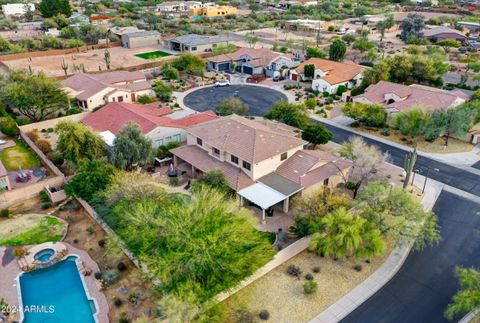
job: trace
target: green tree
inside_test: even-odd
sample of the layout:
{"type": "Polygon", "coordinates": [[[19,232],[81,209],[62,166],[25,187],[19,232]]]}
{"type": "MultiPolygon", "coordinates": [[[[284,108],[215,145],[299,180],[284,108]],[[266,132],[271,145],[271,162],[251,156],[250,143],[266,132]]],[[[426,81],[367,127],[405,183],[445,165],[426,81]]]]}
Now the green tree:
{"type": "Polygon", "coordinates": [[[351,34],[344,34],[346,35],[342,36],[342,40],[347,44],[349,45],[353,43],[356,39],[355,35],[351,34]]]}
{"type": "Polygon", "coordinates": [[[204,185],[211,189],[217,190],[224,194],[227,192],[231,191],[228,181],[224,174],[222,170],[218,169],[213,169],[204,173],[201,179],[195,182],[195,184],[192,188],[193,192],[199,189],[204,185]]]}
{"type": "Polygon", "coordinates": [[[173,93],[173,89],[163,81],[156,81],[153,86],[153,89],[156,95],[160,100],[164,102],[168,102],[171,98],[173,93]]]}
{"type": "Polygon", "coordinates": [[[302,134],[302,138],[312,144],[314,150],[316,147],[316,145],[328,143],[333,138],[333,134],[324,126],[320,124],[309,124],[304,127],[302,134]]]}
{"type": "Polygon", "coordinates": [[[0,53],[6,53],[10,51],[12,44],[6,39],[0,36],[0,53]]]}
{"type": "Polygon", "coordinates": [[[196,75],[203,76],[206,63],[204,59],[198,56],[188,53],[182,53],[172,64],[177,70],[186,72],[187,73],[196,75]]]}
{"type": "Polygon", "coordinates": [[[102,157],[105,151],[105,144],[101,137],[86,126],[78,122],[72,121],[61,121],[55,128],[55,132],[58,136],[56,150],[63,158],[76,164],[83,159],[94,160],[102,157]]]}
{"type": "Polygon", "coordinates": [[[347,257],[369,257],[381,254],[385,252],[386,245],[379,230],[373,225],[363,218],[352,214],[344,208],[339,208],[321,218],[317,228],[312,236],[311,241],[308,248],[322,256],[343,259],[347,257]]]}
{"type": "Polygon", "coordinates": [[[306,53],[307,58],[326,58],[327,56],[327,54],[323,51],[317,48],[312,47],[308,47],[310,48],[307,48],[306,53]]]}
{"type": "Polygon", "coordinates": [[[248,34],[246,35],[245,36],[245,41],[249,44],[250,48],[254,48],[256,44],[258,41],[258,37],[254,35],[250,35],[248,34]]]}
{"type": "Polygon", "coordinates": [[[76,173],[73,177],[67,184],[65,187],[66,195],[79,197],[88,201],[92,199],[96,193],[101,191],[109,185],[112,179],[114,173],[114,169],[111,165],[99,160],[84,160],[80,162],[76,173]]]}
{"type": "Polygon", "coordinates": [[[405,112],[398,113],[393,119],[392,124],[394,128],[398,130],[404,135],[409,136],[413,138],[417,138],[424,133],[427,117],[426,113],[422,109],[418,108],[414,108],[405,112]]]}
{"type": "Polygon", "coordinates": [[[444,124],[445,126],[444,130],[445,142],[445,146],[448,146],[449,138],[453,136],[460,138],[465,137],[472,126],[475,119],[476,113],[474,110],[464,106],[461,106],[456,108],[445,110],[445,120],[444,124]]]}
{"type": "Polygon", "coordinates": [[[376,45],[375,43],[363,38],[359,38],[352,44],[352,48],[358,50],[363,53],[364,52],[365,52],[376,47],[376,45]]]}
{"type": "Polygon", "coordinates": [[[448,52],[450,48],[458,48],[462,45],[461,44],[459,41],[452,39],[444,39],[446,40],[437,41],[437,45],[442,47],[446,53],[447,52],[448,52]]]}
{"type": "Polygon", "coordinates": [[[382,127],[385,125],[387,118],[387,113],[384,106],[380,104],[374,104],[352,103],[347,103],[342,110],[345,115],[349,117],[354,119],[359,122],[373,127],[382,127]]]}
{"type": "Polygon", "coordinates": [[[335,61],[342,61],[346,53],[346,43],[339,39],[335,39],[332,43],[329,48],[329,59],[335,61]]]}
{"type": "Polygon", "coordinates": [[[35,122],[43,120],[68,107],[68,98],[66,93],[61,87],[60,83],[56,80],[48,77],[43,73],[39,73],[30,75],[26,70],[12,71],[4,75],[0,79],[0,97],[4,104],[12,108],[17,110],[22,114],[35,122]]]}
{"type": "Polygon", "coordinates": [[[152,147],[152,142],[142,134],[140,126],[132,122],[128,122],[119,131],[113,143],[114,144],[111,153],[111,161],[114,166],[124,170],[131,170],[134,164],[138,164],[143,165],[153,160],[154,153],[152,147]]]}
{"type": "Polygon", "coordinates": [[[62,14],[68,17],[72,14],[72,9],[68,0],[42,0],[39,5],[38,9],[44,18],[49,18],[59,14],[62,14]]]}
{"type": "Polygon", "coordinates": [[[454,320],[455,318],[459,318],[480,307],[480,272],[474,268],[468,268],[456,267],[455,273],[459,283],[460,289],[453,297],[451,302],[445,311],[445,317],[450,320],[454,320]]]}
{"type": "Polygon", "coordinates": [[[410,36],[419,36],[421,32],[425,27],[424,17],[420,14],[416,13],[409,13],[406,18],[401,22],[400,27],[402,31],[401,33],[401,37],[404,41],[408,39],[409,39],[410,36]]]}
{"type": "Polygon", "coordinates": [[[304,105],[298,105],[285,101],[277,102],[265,116],[265,118],[279,121],[291,126],[302,129],[310,122],[309,118],[306,113],[306,109],[304,105]]]}
{"type": "Polygon", "coordinates": [[[304,66],[304,76],[307,78],[314,78],[315,74],[315,65],[313,64],[308,64],[304,66]]]}
{"type": "Polygon", "coordinates": [[[147,104],[152,103],[156,101],[155,97],[153,97],[147,94],[142,95],[138,96],[137,101],[138,103],[143,104],[147,104]]]}
{"type": "Polygon", "coordinates": [[[247,115],[249,111],[249,106],[241,101],[239,98],[231,97],[233,98],[228,98],[226,99],[216,107],[215,108],[215,112],[221,116],[225,116],[233,114],[242,115],[247,115]]]}
{"type": "Polygon", "coordinates": [[[175,68],[167,64],[162,68],[162,72],[166,80],[177,80],[180,78],[179,73],[179,71],[175,68]]]}
{"type": "Polygon", "coordinates": [[[237,47],[233,44],[228,43],[226,44],[219,44],[214,48],[213,49],[213,55],[217,55],[228,54],[236,51],[237,49],[237,47]]]}

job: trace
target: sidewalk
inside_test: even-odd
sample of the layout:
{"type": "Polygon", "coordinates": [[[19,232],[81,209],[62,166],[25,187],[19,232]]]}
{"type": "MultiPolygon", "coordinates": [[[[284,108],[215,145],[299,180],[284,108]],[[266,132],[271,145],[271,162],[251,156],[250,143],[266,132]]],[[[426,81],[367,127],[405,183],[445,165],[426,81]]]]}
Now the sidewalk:
{"type": "MultiPolygon", "coordinates": [[[[358,307],[372,296],[394,277],[404,263],[413,245],[413,242],[406,244],[399,244],[392,252],[382,266],[363,282],[316,317],[309,321],[311,323],[331,323],[338,322],[346,317],[358,307]]],[[[429,179],[427,183],[422,203],[425,210],[431,210],[433,207],[444,186],[442,183],[429,179]]],[[[414,185],[417,187],[423,187],[425,177],[417,174],[414,185]]]]}

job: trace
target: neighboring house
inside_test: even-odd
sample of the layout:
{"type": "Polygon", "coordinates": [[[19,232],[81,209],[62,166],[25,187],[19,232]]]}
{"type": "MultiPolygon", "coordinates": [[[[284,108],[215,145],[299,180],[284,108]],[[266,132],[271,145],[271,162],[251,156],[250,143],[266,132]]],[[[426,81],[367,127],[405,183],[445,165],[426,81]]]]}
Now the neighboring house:
{"type": "Polygon", "coordinates": [[[72,26],[78,26],[90,24],[90,21],[88,16],[83,14],[78,13],[74,13],[68,18],[71,24],[69,25],[72,26]]]}
{"type": "Polygon", "coordinates": [[[153,46],[161,46],[161,35],[158,31],[154,30],[149,31],[143,30],[139,31],[135,31],[122,34],[121,39],[123,47],[132,48],[146,47],[153,46]]]}
{"type": "Polygon", "coordinates": [[[11,190],[12,189],[10,183],[7,171],[3,163],[0,160],[0,189],[3,191],[11,190]]]}
{"type": "Polygon", "coordinates": [[[277,204],[283,204],[283,211],[288,212],[289,198],[304,190],[324,185],[335,186],[340,182],[342,177],[340,171],[346,173],[352,167],[350,163],[327,152],[304,150],[305,141],[299,138],[298,129],[276,122],[264,119],[254,119],[232,115],[198,125],[187,129],[187,145],[175,149],[171,151],[174,156],[174,164],[179,170],[187,172],[193,178],[201,177],[203,173],[213,169],[219,169],[224,173],[231,188],[237,192],[240,196],[261,207],[264,211],[277,204]]]}
{"type": "Polygon", "coordinates": [[[350,89],[361,83],[363,79],[363,71],[367,69],[350,61],[338,62],[317,58],[312,58],[305,61],[290,71],[290,79],[294,81],[312,81],[312,89],[322,92],[327,92],[331,94],[336,93],[339,86],[344,85],[348,89],[350,89]],[[306,77],[304,74],[304,67],[307,65],[314,65],[314,73],[313,77],[306,77]]]}
{"type": "Polygon", "coordinates": [[[218,5],[211,6],[207,6],[203,6],[198,8],[192,8],[190,11],[192,16],[211,17],[223,16],[236,14],[237,12],[237,8],[232,6],[216,6],[218,5]]]}
{"type": "Polygon", "coordinates": [[[213,48],[220,44],[226,43],[233,40],[231,37],[225,36],[208,36],[193,34],[189,34],[180,36],[173,38],[164,40],[164,46],[170,50],[181,52],[209,52],[213,50],[213,48]]]}
{"type": "Polygon", "coordinates": [[[157,148],[170,142],[175,141],[181,142],[186,141],[186,128],[219,118],[212,112],[205,112],[188,115],[180,115],[167,107],[159,107],[158,103],[148,104],[144,105],[132,103],[118,102],[113,102],[108,104],[104,107],[92,113],[82,120],[83,123],[99,133],[108,145],[112,146],[116,135],[123,126],[130,121],[139,125],[143,134],[152,141],[152,145],[157,148]]]}
{"type": "Polygon", "coordinates": [[[45,35],[49,36],[53,36],[58,37],[60,36],[60,31],[56,28],[49,28],[45,33],[45,35]]]}
{"type": "Polygon", "coordinates": [[[142,31],[136,27],[132,26],[128,26],[122,27],[116,26],[109,29],[109,30],[111,33],[116,35],[120,37],[121,38],[124,34],[142,31]]]}
{"type": "Polygon", "coordinates": [[[237,70],[243,73],[252,75],[257,74],[265,74],[270,77],[281,74],[281,70],[287,72],[289,68],[294,67],[294,62],[288,54],[277,53],[267,49],[241,48],[232,53],[219,55],[207,58],[207,68],[211,71],[228,71],[237,70]]]}
{"type": "Polygon", "coordinates": [[[31,12],[35,11],[35,4],[31,3],[15,3],[11,4],[6,4],[2,5],[2,11],[5,16],[24,16],[27,12],[29,9],[31,12]]]}
{"type": "Polygon", "coordinates": [[[439,2],[438,0],[411,0],[411,3],[415,5],[422,5],[426,3],[427,3],[433,6],[438,6],[439,2]]]}
{"type": "Polygon", "coordinates": [[[200,8],[204,5],[200,2],[196,1],[168,1],[158,4],[157,3],[156,9],[157,11],[165,13],[175,13],[179,12],[183,13],[190,12],[188,11],[195,9],[200,8]]]}
{"type": "Polygon", "coordinates": [[[469,32],[473,33],[478,32],[480,31],[480,23],[476,22],[463,21],[459,21],[456,23],[459,27],[460,26],[469,30],[469,32]]]}
{"type": "Polygon", "coordinates": [[[77,73],[63,81],[63,87],[69,95],[75,98],[78,102],[79,106],[85,109],[91,110],[110,102],[136,102],[138,97],[142,95],[146,95],[155,96],[150,84],[146,79],[144,74],[140,72],[115,71],[104,73],[95,74],[77,73]]]}
{"type": "Polygon", "coordinates": [[[284,28],[288,30],[296,31],[313,32],[317,32],[325,29],[324,28],[325,21],[321,20],[303,19],[297,19],[295,20],[289,20],[285,22],[284,28]]]}
{"type": "Polygon", "coordinates": [[[437,110],[446,109],[457,106],[469,100],[470,96],[466,93],[460,90],[455,90],[449,91],[416,84],[408,85],[410,86],[385,81],[381,81],[376,84],[368,87],[363,94],[353,97],[353,102],[365,103],[370,104],[376,103],[384,105],[389,113],[396,113],[410,110],[415,107],[419,107],[425,109],[437,110]]]}
{"type": "Polygon", "coordinates": [[[467,37],[461,32],[455,29],[443,26],[439,26],[431,29],[428,29],[423,32],[423,36],[428,39],[434,42],[438,41],[447,40],[456,40],[462,43],[464,43],[467,41],[467,37]]]}

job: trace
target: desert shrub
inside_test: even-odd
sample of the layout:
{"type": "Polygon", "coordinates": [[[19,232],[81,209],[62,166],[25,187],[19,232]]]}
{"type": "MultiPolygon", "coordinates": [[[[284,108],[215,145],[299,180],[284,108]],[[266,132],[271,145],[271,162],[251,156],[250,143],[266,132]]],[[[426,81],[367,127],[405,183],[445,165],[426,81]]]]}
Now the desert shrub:
{"type": "Polygon", "coordinates": [[[14,137],[18,135],[18,130],[17,125],[14,119],[9,116],[5,117],[0,117],[0,131],[4,134],[11,137],[14,137]]]}
{"type": "Polygon", "coordinates": [[[26,125],[31,123],[31,120],[27,118],[23,117],[19,117],[15,119],[16,122],[18,126],[21,126],[26,125]]]}
{"type": "Polygon", "coordinates": [[[261,310],[259,314],[259,318],[263,320],[268,320],[270,316],[269,312],[266,310],[261,310]]]}
{"type": "Polygon", "coordinates": [[[314,277],[313,276],[311,273],[307,273],[305,276],[305,278],[308,282],[309,281],[313,280],[314,277]]]}
{"type": "Polygon", "coordinates": [[[383,128],[385,129],[382,129],[380,133],[384,136],[390,136],[390,130],[387,128],[383,128]]]}
{"type": "Polygon", "coordinates": [[[174,176],[176,177],[171,177],[169,178],[169,182],[171,186],[178,186],[178,177],[174,176]]]}
{"type": "Polygon", "coordinates": [[[123,301],[119,298],[115,298],[114,300],[114,304],[116,307],[120,307],[123,303],[123,301]]]}
{"type": "Polygon", "coordinates": [[[90,234],[90,235],[94,233],[95,231],[95,229],[91,226],[90,226],[86,228],[86,232],[90,234]]]}
{"type": "Polygon", "coordinates": [[[0,217],[4,217],[5,218],[9,217],[10,214],[9,209],[2,209],[0,212],[0,217]]]}
{"type": "Polygon", "coordinates": [[[105,282],[109,283],[113,283],[117,281],[119,279],[119,275],[117,271],[115,270],[108,270],[103,273],[102,278],[105,282]]]}
{"type": "Polygon", "coordinates": [[[308,98],[305,102],[305,106],[309,109],[314,109],[316,107],[317,103],[317,101],[313,98],[308,98]]]}
{"type": "Polygon", "coordinates": [[[36,131],[29,131],[31,132],[27,132],[26,134],[28,138],[35,142],[36,141],[38,140],[38,132],[36,131]]]}
{"type": "Polygon", "coordinates": [[[49,202],[50,200],[50,199],[46,191],[44,190],[40,192],[39,195],[40,199],[44,202],[49,202]]]}
{"type": "Polygon", "coordinates": [[[155,98],[146,94],[144,95],[142,95],[137,98],[137,102],[141,104],[147,104],[155,102],[156,100],[155,98]]]}
{"type": "Polygon", "coordinates": [[[353,267],[354,270],[358,272],[360,272],[362,269],[362,265],[358,264],[355,264],[353,267]]]}
{"type": "Polygon", "coordinates": [[[37,140],[35,143],[38,148],[44,153],[47,153],[51,151],[51,144],[46,140],[37,140]]]}
{"type": "Polygon", "coordinates": [[[106,240],[102,239],[98,241],[98,245],[103,248],[104,247],[105,247],[106,242],[104,241],[106,240]]]}
{"type": "Polygon", "coordinates": [[[123,262],[119,262],[117,266],[117,269],[121,272],[126,270],[127,269],[127,265],[123,262]]]}
{"type": "Polygon", "coordinates": [[[297,277],[299,277],[301,274],[302,273],[300,268],[297,266],[293,265],[289,265],[289,267],[287,269],[287,273],[292,276],[297,277]]]}
{"type": "Polygon", "coordinates": [[[44,210],[48,209],[52,207],[52,203],[50,202],[42,202],[41,205],[41,209],[44,210]]]}
{"type": "Polygon", "coordinates": [[[254,315],[250,312],[246,306],[242,305],[236,310],[235,314],[235,318],[237,322],[247,323],[251,323],[255,322],[255,320],[254,315]]]}
{"type": "Polygon", "coordinates": [[[12,252],[12,254],[16,257],[21,257],[25,255],[26,251],[24,247],[15,247],[12,252]]]}
{"type": "Polygon", "coordinates": [[[95,272],[94,275],[95,279],[99,280],[102,279],[103,274],[101,273],[103,272],[95,272]]]}
{"type": "Polygon", "coordinates": [[[318,285],[315,281],[311,280],[312,281],[308,281],[303,284],[304,293],[307,294],[312,294],[316,292],[318,287],[318,285]]]}

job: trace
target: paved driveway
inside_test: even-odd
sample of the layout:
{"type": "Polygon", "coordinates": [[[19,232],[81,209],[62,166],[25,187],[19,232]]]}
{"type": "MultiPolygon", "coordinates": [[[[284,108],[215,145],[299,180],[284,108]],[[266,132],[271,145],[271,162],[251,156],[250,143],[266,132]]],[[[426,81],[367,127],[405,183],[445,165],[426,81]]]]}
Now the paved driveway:
{"type": "Polygon", "coordinates": [[[256,116],[262,116],[267,112],[268,112],[272,105],[281,100],[287,100],[287,98],[282,92],[265,87],[246,85],[232,85],[224,87],[208,87],[199,89],[188,94],[184,99],[183,103],[188,107],[198,111],[214,110],[216,106],[223,102],[226,98],[237,97],[250,107],[249,115],[256,116]]]}
{"type": "Polygon", "coordinates": [[[341,322],[378,322],[399,323],[448,322],[443,316],[443,312],[458,288],[457,281],[454,275],[455,266],[473,267],[480,267],[480,204],[466,199],[444,190],[441,194],[434,207],[434,211],[439,217],[442,240],[438,246],[428,248],[421,252],[412,252],[396,276],[372,297],[348,316],[341,322]]]}

